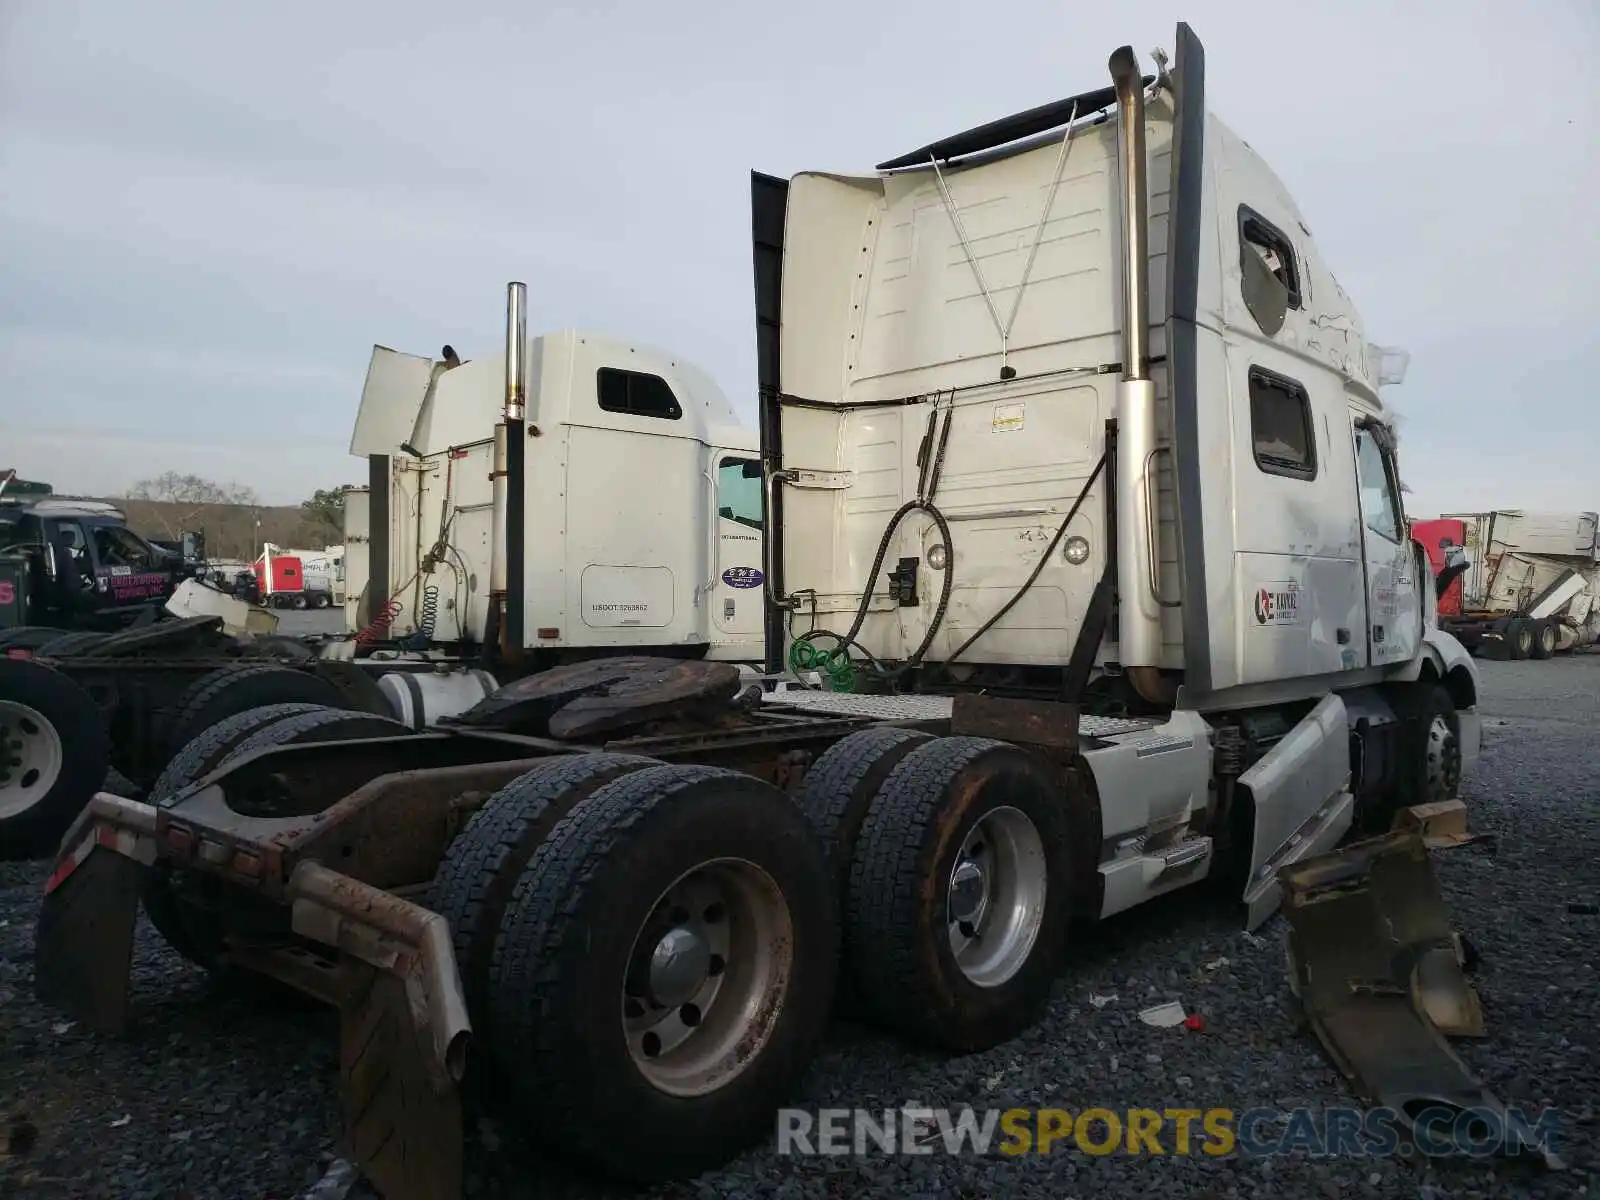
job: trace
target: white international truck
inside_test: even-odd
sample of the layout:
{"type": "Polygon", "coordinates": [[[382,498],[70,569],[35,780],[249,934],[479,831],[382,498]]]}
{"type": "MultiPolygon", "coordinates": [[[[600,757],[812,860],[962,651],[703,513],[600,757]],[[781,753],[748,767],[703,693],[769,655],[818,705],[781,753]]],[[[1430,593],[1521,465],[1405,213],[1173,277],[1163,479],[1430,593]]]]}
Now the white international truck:
{"type": "Polygon", "coordinates": [[[1545,512],[1503,509],[1484,512],[1446,513],[1435,519],[1413,522],[1413,534],[1429,552],[1435,570],[1452,572],[1439,598],[1440,623],[1474,653],[1510,659],[1546,659],[1555,654],[1595,645],[1600,639],[1600,514],[1593,512],[1545,512]]]}
{"type": "Polygon", "coordinates": [[[504,354],[463,361],[447,346],[438,361],[375,346],[350,451],[369,460],[369,485],[345,492],[345,573],[347,626],[377,642],[417,637],[444,646],[492,643],[510,636],[541,666],[609,653],[665,653],[753,663],[762,657],[761,488],[758,442],[708,375],[670,354],[594,334],[566,330],[529,341],[530,385],[525,451],[528,487],[520,540],[527,587],[518,633],[492,627],[490,598],[495,536],[494,433],[503,403],[504,354]]]}
{"type": "MultiPolygon", "coordinates": [[[[553,1151],[635,1180],[690,1177],[769,1135],[819,1045],[840,971],[863,1012],[896,1034],[960,1053],[1004,1043],[1037,1020],[1075,945],[1068,928],[1210,880],[1240,898],[1252,926],[1276,910],[1280,870],[1392,818],[1398,806],[1453,796],[1479,745],[1479,675],[1470,654],[1437,624],[1428,564],[1407,530],[1382,379],[1355,306],[1324,263],[1302,213],[1262,158],[1207,109],[1204,50],[1181,24],[1171,66],[1144,78],[1130,46],[1111,54],[1109,84],[938,141],[858,174],[752,177],[769,672],[806,659],[835,689],[748,690],[730,663],[649,658],[559,666],[510,684],[435,732],[386,736],[275,724],[229,763],[196,751],[202,786],[159,807],[102,795],[67,841],[41,914],[35,972],[44,999],[118,1029],[133,919],[126,877],[144,872],[188,893],[214,953],[328,999],[344,1013],[343,1090],[351,1151],[389,1197],[460,1195],[459,1081],[474,1072],[503,1079],[507,1115],[553,1151]]],[[[500,422],[508,493],[526,497],[525,516],[476,526],[509,548],[541,524],[572,533],[573,487],[601,510],[666,493],[686,512],[720,438],[691,439],[673,476],[641,478],[609,429],[577,427],[565,473],[533,468],[553,414],[532,408],[514,284],[500,422]],[[592,434],[592,474],[575,469],[592,434]]],[[[537,591],[512,568],[505,610],[565,632],[592,610],[583,580],[537,591]]],[[[577,379],[570,342],[531,353],[533,379],[577,379]]],[[[649,589],[609,570],[593,581],[606,606],[649,589]]],[[[482,437],[482,417],[425,449],[482,437]]]]}

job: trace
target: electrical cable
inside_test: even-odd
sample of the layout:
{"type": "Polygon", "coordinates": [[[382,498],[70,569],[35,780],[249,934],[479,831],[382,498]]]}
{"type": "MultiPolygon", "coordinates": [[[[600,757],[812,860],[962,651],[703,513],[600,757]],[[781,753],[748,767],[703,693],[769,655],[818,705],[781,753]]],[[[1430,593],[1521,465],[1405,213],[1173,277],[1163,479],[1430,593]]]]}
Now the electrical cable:
{"type": "Polygon", "coordinates": [[[987,632],[1017,604],[1043,571],[1070,524],[1080,509],[1090,490],[1106,464],[1106,456],[1103,452],[1095,466],[1031,573],[1009,600],[945,659],[946,663],[953,662],[987,632]]]}
{"type": "Polygon", "coordinates": [[[795,674],[814,669],[827,675],[831,683],[844,685],[841,690],[853,690],[856,673],[848,652],[854,646],[881,681],[891,687],[908,671],[919,665],[931,646],[947,611],[953,583],[953,540],[947,520],[933,502],[943,468],[953,415],[953,406],[942,406],[936,396],[924,445],[918,497],[903,504],[891,518],[880,539],[861,599],[847,633],[814,628],[792,641],[787,663],[795,674]],[[927,512],[938,529],[947,567],[943,574],[939,599],[921,643],[905,661],[892,669],[886,668],[857,640],[869,612],[873,596],[873,587],[898,527],[907,516],[916,511],[927,512]],[[935,424],[942,411],[944,418],[936,455],[927,454],[935,424]],[[836,644],[832,650],[824,652],[814,644],[818,638],[831,638],[836,644]]]}

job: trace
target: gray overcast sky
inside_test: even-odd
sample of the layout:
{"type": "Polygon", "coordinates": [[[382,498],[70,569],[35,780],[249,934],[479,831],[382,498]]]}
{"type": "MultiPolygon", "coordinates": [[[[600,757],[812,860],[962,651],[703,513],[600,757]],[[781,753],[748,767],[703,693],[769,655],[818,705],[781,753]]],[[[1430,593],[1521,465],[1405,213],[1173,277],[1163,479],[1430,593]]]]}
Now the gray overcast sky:
{"type": "Polygon", "coordinates": [[[0,33],[0,463],[74,491],[109,493],[169,468],[238,481],[281,503],[362,474],[344,452],[372,342],[431,355],[447,340],[469,357],[500,344],[506,279],[528,281],[531,328],[591,327],[669,348],[707,368],[753,422],[754,360],[747,171],[855,170],[967,126],[1105,82],[1107,54],[1120,43],[1171,48],[1174,21],[1188,19],[1207,46],[1209,104],[1274,164],[1377,340],[1411,350],[1410,376],[1396,391],[1411,512],[1487,506],[1600,509],[1596,314],[1600,6],[1590,0],[1286,3],[841,2],[759,5],[722,0],[459,4],[2,0],[0,33]]]}

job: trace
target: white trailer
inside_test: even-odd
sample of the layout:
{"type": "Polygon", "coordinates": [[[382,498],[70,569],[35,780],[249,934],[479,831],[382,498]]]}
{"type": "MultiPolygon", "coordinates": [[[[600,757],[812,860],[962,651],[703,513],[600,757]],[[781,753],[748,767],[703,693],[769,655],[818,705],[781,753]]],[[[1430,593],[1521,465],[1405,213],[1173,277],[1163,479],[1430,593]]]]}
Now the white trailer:
{"type": "Polygon", "coordinates": [[[1546,659],[1553,654],[1593,645],[1600,640],[1600,514],[1593,512],[1541,512],[1507,509],[1484,512],[1446,513],[1429,526],[1436,529],[1446,522],[1460,522],[1464,564],[1458,603],[1448,605],[1441,622],[1474,651],[1517,659],[1546,659]]]}
{"type": "MultiPolygon", "coordinates": [[[[762,655],[762,497],[758,438],[737,417],[714,381],[693,366],[661,351],[592,334],[566,330],[530,340],[527,416],[521,643],[530,660],[545,665],[608,653],[669,653],[727,661],[758,661],[762,655]]],[[[350,631],[373,630],[392,640],[416,636],[441,644],[497,642],[491,581],[495,571],[495,432],[504,399],[505,355],[460,361],[451,350],[436,360],[375,346],[350,451],[370,458],[370,485],[345,493],[346,607],[350,631]]]]}

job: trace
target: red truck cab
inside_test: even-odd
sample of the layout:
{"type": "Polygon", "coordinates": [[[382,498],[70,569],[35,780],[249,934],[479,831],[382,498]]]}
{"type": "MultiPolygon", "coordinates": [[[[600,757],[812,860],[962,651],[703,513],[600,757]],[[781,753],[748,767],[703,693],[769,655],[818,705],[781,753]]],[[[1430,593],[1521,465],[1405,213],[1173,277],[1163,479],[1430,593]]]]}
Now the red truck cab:
{"type": "MultiPolygon", "coordinates": [[[[1412,520],[1411,525],[1411,537],[1424,547],[1432,574],[1437,578],[1447,565],[1446,550],[1451,547],[1465,547],[1466,523],[1459,519],[1440,518],[1431,520],[1412,520]]],[[[1442,616],[1459,616],[1462,610],[1463,576],[1457,575],[1438,599],[1438,613],[1442,616]]]]}

